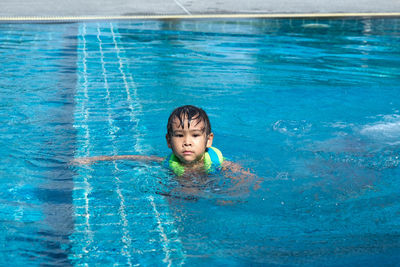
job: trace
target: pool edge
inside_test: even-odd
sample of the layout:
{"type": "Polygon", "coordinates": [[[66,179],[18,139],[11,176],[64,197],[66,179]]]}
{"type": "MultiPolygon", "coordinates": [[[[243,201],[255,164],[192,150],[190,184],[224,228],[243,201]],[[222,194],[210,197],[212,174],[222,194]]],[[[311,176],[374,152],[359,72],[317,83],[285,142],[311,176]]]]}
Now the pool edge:
{"type": "Polygon", "coordinates": [[[352,13],[261,13],[253,14],[255,13],[231,14],[179,14],[173,15],[169,14],[163,15],[159,15],[151,14],[147,15],[111,16],[20,16],[0,17],[0,23],[3,22],[74,22],[85,21],[108,20],[163,20],[186,19],[247,19],[255,18],[274,19],[297,18],[301,19],[316,18],[343,18],[366,17],[372,18],[393,17],[400,17],[400,12],[385,12],[377,13],[361,12],[359,13],[356,12],[352,13]]]}

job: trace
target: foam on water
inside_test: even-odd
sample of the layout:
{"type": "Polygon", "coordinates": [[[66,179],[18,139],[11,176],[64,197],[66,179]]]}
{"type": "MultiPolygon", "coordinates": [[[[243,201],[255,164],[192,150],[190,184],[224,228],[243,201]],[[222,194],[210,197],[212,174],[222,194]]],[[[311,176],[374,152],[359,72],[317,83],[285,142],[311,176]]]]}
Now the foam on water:
{"type": "Polygon", "coordinates": [[[377,122],[372,123],[366,125],[361,128],[360,133],[372,139],[383,142],[387,144],[394,145],[400,144],[400,116],[396,114],[391,115],[383,116],[383,119],[377,122]]]}
{"type": "Polygon", "coordinates": [[[329,24],[315,23],[306,23],[301,26],[305,28],[317,29],[330,28],[330,25],[329,24]]]}
{"type": "Polygon", "coordinates": [[[312,126],[313,125],[305,120],[298,121],[290,120],[279,120],[273,124],[273,130],[288,136],[295,136],[299,137],[305,135],[311,131],[312,126]]]}

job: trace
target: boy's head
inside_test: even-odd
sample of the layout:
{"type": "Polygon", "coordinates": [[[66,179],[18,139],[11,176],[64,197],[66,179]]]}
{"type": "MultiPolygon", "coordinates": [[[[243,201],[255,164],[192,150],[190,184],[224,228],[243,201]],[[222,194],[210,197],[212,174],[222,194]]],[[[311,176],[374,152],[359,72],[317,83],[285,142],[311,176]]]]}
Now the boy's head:
{"type": "Polygon", "coordinates": [[[209,119],[207,115],[203,109],[190,105],[186,105],[177,108],[171,113],[168,120],[167,129],[167,134],[170,138],[173,133],[173,126],[174,122],[179,122],[179,127],[184,129],[184,123],[186,123],[189,129],[192,122],[195,126],[199,123],[203,122],[206,135],[208,136],[211,132],[211,127],[209,119]]]}
{"type": "Polygon", "coordinates": [[[166,137],[168,146],[172,149],[174,154],[178,157],[181,162],[187,165],[198,163],[202,160],[207,147],[211,147],[213,138],[213,136],[209,119],[205,111],[200,108],[189,105],[176,108],[171,114],[168,120],[166,137]]]}

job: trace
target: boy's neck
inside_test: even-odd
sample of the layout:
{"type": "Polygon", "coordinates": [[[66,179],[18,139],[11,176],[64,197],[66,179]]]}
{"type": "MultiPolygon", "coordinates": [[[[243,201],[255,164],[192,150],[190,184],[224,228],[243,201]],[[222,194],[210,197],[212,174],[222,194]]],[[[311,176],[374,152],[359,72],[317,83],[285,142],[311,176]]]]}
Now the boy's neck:
{"type": "Polygon", "coordinates": [[[204,153],[201,159],[197,161],[192,163],[186,164],[182,162],[181,161],[182,166],[189,170],[199,170],[204,168],[204,153]]]}

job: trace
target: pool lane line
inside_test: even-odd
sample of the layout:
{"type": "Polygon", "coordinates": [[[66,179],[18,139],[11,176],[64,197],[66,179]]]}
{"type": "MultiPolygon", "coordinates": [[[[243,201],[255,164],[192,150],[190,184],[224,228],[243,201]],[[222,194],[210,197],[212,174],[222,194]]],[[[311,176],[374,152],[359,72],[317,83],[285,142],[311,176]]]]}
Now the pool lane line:
{"type": "MultiPolygon", "coordinates": [[[[137,88],[135,83],[131,75],[127,76],[123,69],[123,65],[122,59],[120,55],[122,49],[118,45],[116,38],[116,34],[114,31],[114,27],[112,23],[109,23],[115,50],[118,60],[119,65],[118,68],[120,73],[121,73],[127,100],[130,112],[129,111],[130,122],[135,122],[138,127],[139,123],[139,119],[135,115],[135,111],[133,103],[132,96],[134,99],[138,99],[137,94],[137,88]],[[130,88],[134,88],[132,94],[130,88]]],[[[139,131],[135,131],[135,136],[136,142],[134,146],[135,151],[144,154],[144,152],[138,144],[139,136],[140,136],[139,131]]],[[[139,113],[142,112],[142,108],[140,104],[136,102],[135,104],[135,108],[139,109],[139,113]]]]}
{"type": "MultiPolygon", "coordinates": [[[[83,56],[82,60],[83,68],[83,94],[84,98],[81,104],[81,114],[83,114],[83,125],[79,125],[84,129],[84,157],[88,157],[90,154],[90,138],[91,140],[90,130],[88,125],[89,117],[89,112],[88,103],[89,99],[88,92],[88,75],[87,58],[88,56],[86,44],[87,44],[86,35],[86,24],[83,24],[83,27],[80,28],[80,34],[82,38],[82,46],[83,56]]],[[[89,253],[88,248],[93,244],[94,240],[94,234],[91,227],[90,220],[90,204],[89,195],[91,192],[91,186],[89,182],[93,175],[86,173],[82,176],[84,177],[83,182],[85,186],[84,189],[84,196],[83,196],[85,204],[85,213],[83,216],[85,219],[84,223],[86,229],[85,233],[88,243],[82,249],[85,254],[89,253]]],[[[77,214],[74,215],[77,216],[77,214]]]]}
{"type": "MultiPolygon", "coordinates": [[[[113,119],[111,115],[111,99],[110,88],[108,80],[108,75],[103,48],[103,43],[101,37],[102,33],[99,24],[97,24],[97,39],[99,43],[99,47],[100,57],[102,68],[102,73],[104,82],[104,86],[106,90],[107,116],[108,115],[107,119],[108,123],[110,136],[113,149],[113,154],[116,155],[118,154],[117,148],[115,143],[116,139],[115,132],[116,127],[113,119]]],[[[124,245],[121,249],[121,253],[126,256],[128,266],[132,266],[131,258],[132,258],[130,251],[131,250],[132,240],[130,232],[128,228],[129,223],[126,210],[125,203],[125,198],[120,187],[121,181],[117,175],[115,175],[116,185],[116,191],[120,201],[119,213],[122,224],[122,229],[123,235],[121,240],[124,245]]],[[[118,167],[118,163],[114,160],[113,165],[115,170],[120,171],[118,167]]]]}
{"type": "MultiPolygon", "coordinates": [[[[132,102],[133,102],[130,91],[133,89],[133,95],[136,100],[136,105],[140,114],[143,109],[139,102],[137,101],[138,97],[137,92],[137,87],[133,78],[130,74],[127,75],[124,71],[122,59],[120,53],[125,53],[124,49],[119,47],[116,35],[119,35],[118,30],[114,31],[113,23],[109,23],[115,50],[118,60],[119,64],[118,68],[121,74],[124,85],[126,96],[130,111],[130,122],[135,121],[137,126],[139,125],[139,118],[134,115],[135,111],[132,102]]],[[[157,227],[162,240],[163,245],[162,248],[165,254],[163,261],[168,264],[167,267],[172,266],[173,260],[171,257],[171,251],[170,244],[171,242],[163,226],[164,222],[161,218],[161,214],[158,210],[154,197],[151,195],[147,197],[147,198],[152,206],[157,223],[157,227]]],[[[136,141],[134,149],[141,154],[145,154],[142,148],[139,144],[139,134],[137,130],[136,141]]],[[[175,266],[181,266],[184,262],[184,258],[182,258],[180,263],[175,266]]],[[[181,239],[178,239],[179,243],[182,244],[181,239]]]]}
{"type": "Polygon", "coordinates": [[[241,14],[180,14],[172,15],[168,14],[162,15],[151,15],[113,16],[30,16],[0,17],[0,22],[66,22],[102,20],[146,20],[191,19],[243,19],[260,18],[271,19],[278,18],[285,19],[294,18],[292,19],[301,18],[340,18],[363,17],[377,18],[382,17],[400,17],[400,12],[358,12],[348,13],[342,12],[344,13],[259,13],[255,14],[251,13],[241,14]]]}
{"type": "MultiPolygon", "coordinates": [[[[164,228],[162,225],[161,215],[158,210],[154,201],[154,199],[152,195],[151,195],[147,197],[147,198],[152,206],[153,210],[157,223],[157,227],[160,234],[162,238],[162,243],[168,245],[169,247],[169,242],[170,244],[168,237],[165,232],[164,228]]],[[[172,262],[169,248],[165,248],[165,246],[163,246],[163,250],[165,254],[165,258],[162,261],[169,264],[166,266],[170,267],[172,264],[172,262]]]]}

